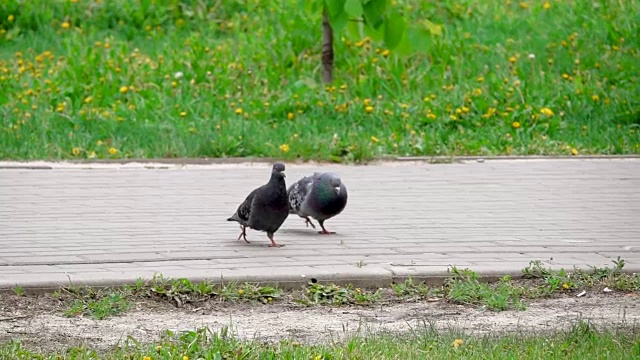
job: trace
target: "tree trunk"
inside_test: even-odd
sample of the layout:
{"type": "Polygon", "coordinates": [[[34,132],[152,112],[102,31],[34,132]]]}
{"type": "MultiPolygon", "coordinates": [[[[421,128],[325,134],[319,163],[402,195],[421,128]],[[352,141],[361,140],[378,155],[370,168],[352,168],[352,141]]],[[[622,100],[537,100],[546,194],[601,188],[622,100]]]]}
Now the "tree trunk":
{"type": "Polygon", "coordinates": [[[334,63],[333,40],[333,31],[330,24],[327,9],[325,8],[323,12],[323,30],[322,53],[322,77],[324,82],[328,84],[333,83],[333,67],[334,63]]]}

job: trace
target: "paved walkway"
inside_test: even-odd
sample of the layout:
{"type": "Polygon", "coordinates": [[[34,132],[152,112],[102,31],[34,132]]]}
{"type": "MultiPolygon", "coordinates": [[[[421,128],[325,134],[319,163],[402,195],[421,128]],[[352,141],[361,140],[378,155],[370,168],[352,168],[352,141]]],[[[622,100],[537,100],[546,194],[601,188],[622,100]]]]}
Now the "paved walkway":
{"type": "Polygon", "coordinates": [[[281,286],[296,285],[311,278],[378,286],[409,275],[429,279],[445,274],[448,266],[468,267],[486,275],[516,274],[535,258],[553,267],[608,266],[619,256],[627,261],[627,271],[640,271],[640,159],[572,160],[502,160],[448,164],[398,163],[365,166],[287,165],[287,182],[317,170],[331,170],[341,175],[349,191],[349,204],[343,214],[325,224],[338,235],[322,236],[304,227],[304,221],[291,215],[276,236],[284,248],[268,248],[266,234],[252,231],[247,234],[252,243],[236,242],[240,227],[226,220],[251,189],[267,181],[270,164],[232,164],[182,167],[164,164],[164,168],[151,169],[147,166],[103,165],[88,170],[85,165],[61,165],[49,170],[0,168],[0,287],[51,287],[61,284],[117,284],[162,273],[166,277],[186,277],[196,280],[278,281],[281,286]]]}

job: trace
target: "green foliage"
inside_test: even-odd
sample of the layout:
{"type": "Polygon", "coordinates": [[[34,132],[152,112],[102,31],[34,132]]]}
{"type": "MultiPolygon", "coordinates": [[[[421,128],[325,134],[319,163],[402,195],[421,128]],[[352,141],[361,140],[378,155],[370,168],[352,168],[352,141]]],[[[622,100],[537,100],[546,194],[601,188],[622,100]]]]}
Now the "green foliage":
{"type": "Polygon", "coordinates": [[[405,301],[411,301],[427,299],[435,296],[439,294],[439,290],[430,287],[424,283],[417,283],[410,277],[403,282],[397,283],[392,283],[392,288],[395,294],[395,295],[399,297],[405,301]]]}
{"type": "Polygon", "coordinates": [[[149,293],[173,302],[178,306],[188,303],[205,301],[215,299],[222,301],[238,302],[236,301],[259,302],[266,304],[270,303],[275,299],[279,298],[283,294],[281,289],[269,286],[259,286],[255,284],[246,283],[240,284],[234,282],[223,284],[216,284],[206,281],[195,283],[185,278],[173,279],[164,279],[161,275],[157,275],[149,284],[149,293]]]}
{"type": "MultiPolygon", "coordinates": [[[[165,279],[161,274],[148,281],[138,279],[134,284],[111,288],[99,288],[76,286],[69,286],[56,291],[54,295],[64,306],[64,314],[68,316],[90,315],[98,320],[118,315],[128,310],[135,301],[142,298],[169,302],[178,307],[210,301],[259,303],[268,305],[281,301],[292,301],[306,305],[371,305],[383,302],[437,300],[443,300],[458,304],[481,306],[493,311],[522,310],[526,308],[525,299],[545,298],[558,294],[588,289],[599,291],[605,287],[619,292],[640,291],[640,274],[631,274],[623,272],[625,260],[618,258],[612,267],[593,267],[589,270],[575,269],[570,272],[564,269],[555,270],[545,267],[541,261],[535,260],[522,270],[524,280],[514,280],[507,275],[494,282],[483,281],[478,273],[468,269],[449,268],[450,273],[441,287],[432,287],[409,278],[402,282],[392,284],[388,291],[363,289],[349,285],[344,286],[311,282],[299,290],[287,293],[281,288],[249,283],[232,283],[217,284],[210,281],[193,282],[185,278],[165,279]]],[[[13,289],[18,296],[24,296],[22,291],[13,289]]]]}
{"type": "Polygon", "coordinates": [[[450,270],[451,276],[446,279],[444,287],[445,291],[445,297],[454,303],[465,304],[479,304],[491,310],[503,311],[510,309],[524,310],[526,308],[521,299],[525,293],[525,289],[513,283],[510,276],[504,276],[496,284],[491,284],[480,281],[477,273],[468,269],[459,269],[453,266],[450,270]]]}
{"type": "Polygon", "coordinates": [[[87,347],[73,347],[56,354],[42,354],[17,341],[11,341],[0,345],[0,359],[72,359],[76,360],[101,359],[109,360],[122,359],[210,359],[214,360],[231,359],[404,359],[604,359],[631,359],[640,356],[640,340],[636,329],[598,329],[588,323],[579,321],[568,331],[545,334],[530,334],[527,330],[511,335],[471,335],[454,329],[447,331],[438,331],[432,328],[419,328],[408,334],[367,334],[351,337],[344,341],[311,345],[285,340],[275,343],[259,339],[251,340],[240,340],[227,328],[214,332],[206,328],[180,332],[167,331],[160,339],[150,344],[139,342],[130,336],[115,348],[98,351],[87,347]]]}
{"type": "Polygon", "coordinates": [[[556,271],[545,267],[541,261],[537,260],[531,261],[529,265],[522,270],[523,278],[533,279],[537,279],[542,282],[535,291],[541,296],[547,296],[557,292],[596,287],[607,287],[612,290],[623,291],[640,291],[640,274],[629,274],[622,271],[625,265],[625,261],[619,257],[615,260],[612,260],[614,267],[603,267],[603,268],[592,266],[590,270],[579,269],[575,268],[572,272],[562,269],[556,271]]]}
{"type": "MultiPolygon", "coordinates": [[[[355,33],[361,35],[360,32],[363,31],[376,39],[382,38],[386,47],[390,49],[395,49],[405,40],[404,52],[411,51],[407,41],[409,28],[403,16],[391,6],[391,0],[323,0],[329,15],[330,21],[334,30],[340,31],[350,21],[363,24],[365,29],[355,29],[355,33]]],[[[425,32],[419,32],[415,31],[412,40],[418,43],[427,37],[425,32]]]]}
{"type": "MultiPolygon", "coordinates": [[[[282,0],[177,1],[87,0],[75,2],[59,0],[45,1],[5,0],[0,5],[0,159],[103,159],[248,156],[357,162],[383,156],[437,155],[618,154],[640,153],[640,97],[638,90],[640,2],[605,0],[598,8],[586,0],[551,2],[548,10],[538,1],[523,9],[517,2],[491,1],[397,1],[395,6],[385,0],[362,2],[363,21],[351,21],[343,9],[345,27],[335,39],[336,86],[324,87],[319,81],[322,2],[282,0]],[[395,51],[385,47],[385,23],[399,13],[407,27],[395,51]],[[406,42],[419,51],[408,57],[398,57],[406,42]]],[[[357,6],[349,1],[349,13],[358,12],[357,6]]],[[[347,1],[336,1],[345,8],[347,1]]]]}
{"type": "Polygon", "coordinates": [[[348,285],[343,287],[333,284],[310,283],[300,292],[296,301],[301,304],[312,305],[324,304],[329,305],[369,304],[375,303],[381,299],[381,293],[378,291],[372,293],[368,291],[348,285]]]}
{"type": "Polygon", "coordinates": [[[83,293],[77,292],[74,293],[74,298],[69,306],[63,313],[68,317],[88,315],[96,319],[101,320],[110,317],[119,315],[131,308],[132,303],[119,292],[110,292],[106,293],[101,291],[95,292],[91,288],[87,288],[83,293]]]}
{"type": "Polygon", "coordinates": [[[20,286],[16,286],[12,289],[15,295],[16,294],[18,296],[23,296],[25,293],[24,288],[20,286]]]}

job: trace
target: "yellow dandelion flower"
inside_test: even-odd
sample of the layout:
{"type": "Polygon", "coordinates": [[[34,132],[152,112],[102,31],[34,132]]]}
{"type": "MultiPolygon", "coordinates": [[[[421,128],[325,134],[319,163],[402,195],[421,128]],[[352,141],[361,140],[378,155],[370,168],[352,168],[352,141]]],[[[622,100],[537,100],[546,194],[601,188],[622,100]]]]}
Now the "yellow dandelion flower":
{"type": "Polygon", "coordinates": [[[551,8],[551,4],[549,2],[545,2],[544,4],[543,2],[543,9],[547,10],[551,8]]]}
{"type": "Polygon", "coordinates": [[[161,345],[157,345],[156,348],[157,352],[158,351],[162,350],[162,346],[161,345]]]}
{"type": "Polygon", "coordinates": [[[75,156],[77,156],[81,153],[81,149],[77,147],[74,147],[72,150],[72,154],[75,156]]]}
{"type": "Polygon", "coordinates": [[[189,360],[189,357],[185,355],[182,357],[182,360],[189,360]]]}
{"type": "Polygon", "coordinates": [[[369,98],[367,98],[363,100],[363,105],[365,106],[369,106],[371,103],[371,99],[369,98]]]}
{"type": "Polygon", "coordinates": [[[457,116],[452,114],[452,115],[449,116],[449,118],[453,121],[459,120],[458,119],[458,117],[457,116]]]}
{"type": "Polygon", "coordinates": [[[13,22],[15,18],[14,15],[10,14],[7,19],[9,23],[10,22],[13,22]]]}
{"type": "Polygon", "coordinates": [[[62,23],[61,26],[64,29],[69,29],[71,25],[70,24],[70,23],[66,21],[62,23]]]}
{"type": "Polygon", "coordinates": [[[384,57],[388,57],[390,55],[390,51],[387,49],[385,49],[385,50],[381,52],[381,55],[384,57]]]}
{"type": "Polygon", "coordinates": [[[485,78],[482,76],[476,78],[477,82],[481,83],[484,82],[485,78]]]}
{"type": "Polygon", "coordinates": [[[370,137],[371,142],[376,143],[380,142],[379,141],[379,139],[377,137],[373,136],[370,137]]]}
{"type": "Polygon", "coordinates": [[[372,113],[374,109],[372,106],[366,106],[365,108],[365,112],[370,113],[372,113]]]}
{"type": "Polygon", "coordinates": [[[295,118],[295,114],[293,112],[289,112],[287,115],[287,119],[289,120],[293,120],[295,118]]]}
{"type": "Polygon", "coordinates": [[[519,4],[522,9],[527,9],[529,7],[528,3],[524,2],[522,2],[519,4]]]}
{"type": "Polygon", "coordinates": [[[91,96],[89,96],[84,99],[84,103],[88,104],[92,102],[93,101],[93,97],[91,96]]]}
{"type": "Polygon", "coordinates": [[[550,108],[544,107],[540,109],[540,113],[547,116],[553,116],[554,114],[554,113],[550,108]]]}
{"type": "Polygon", "coordinates": [[[121,87],[120,88],[120,93],[125,94],[129,91],[129,88],[127,86],[123,86],[121,87]]]}
{"type": "Polygon", "coordinates": [[[145,356],[144,358],[143,356],[143,360],[151,360],[153,359],[149,356],[145,356]]]}
{"type": "Polygon", "coordinates": [[[99,146],[103,145],[103,141],[102,140],[98,140],[97,142],[96,140],[96,145],[99,146]]]}
{"type": "Polygon", "coordinates": [[[512,127],[515,129],[517,129],[521,127],[521,123],[517,121],[515,121],[512,123],[512,127]]]}
{"type": "Polygon", "coordinates": [[[567,80],[571,77],[566,73],[564,73],[561,75],[563,79],[567,80]]]}
{"type": "Polygon", "coordinates": [[[437,116],[433,113],[430,112],[426,114],[426,116],[428,119],[432,119],[433,120],[437,118],[437,116]]]}
{"type": "Polygon", "coordinates": [[[118,150],[116,148],[112,147],[111,146],[108,150],[109,154],[114,155],[118,153],[118,150]]]}
{"type": "Polygon", "coordinates": [[[288,144],[281,144],[280,147],[279,147],[281,151],[287,153],[285,152],[289,152],[290,148],[288,144]]]}
{"type": "Polygon", "coordinates": [[[457,348],[465,343],[464,342],[462,339],[461,339],[456,339],[452,342],[452,346],[453,348],[457,348]]]}
{"type": "Polygon", "coordinates": [[[241,108],[236,108],[235,110],[235,114],[239,115],[243,114],[243,109],[241,108]]]}
{"type": "Polygon", "coordinates": [[[563,283],[562,286],[564,290],[569,289],[569,287],[570,287],[568,283],[563,283]]]}
{"type": "Polygon", "coordinates": [[[508,58],[509,62],[514,63],[518,60],[517,59],[515,56],[512,56],[508,58]]]}
{"type": "Polygon", "coordinates": [[[188,112],[183,111],[181,112],[180,113],[181,118],[182,117],[186,117],[187,113],[188,112]]]}
{"type": "Polygon", "coordinates": [[[482,90],[478,88],[477,88],[472,91],[472,95],[478,97],[476,96],[481,96],[482,94],[482,90]]]}
{"type": "Polygon", "coordinates": [[[87,156],[88,158],[92,159],[97,157],[96,152],[94,151],[90,151],[87,156]]]}
{"type": "Polygon", "coordinates": [[[593,96],[591,97],[594,102],[598,102],[599,100],[599,96],[597,94],[593,94],[595,95],[591,95],[593,96]]]}
{"type": "MultiPolygon", "coordinates": [[[[237,291],[238,295],[242,295],[244,294],[244,290],[242,289],[238,289],[237,291]]],[[[281,147],[282,149],[282,144],[281,147]]]]}
{"type": "Polygon", "coordinates": [[[575,148],[571,148],[571,154],[575,156],[577,156],[579,153],[579,151],[575,148]]]}

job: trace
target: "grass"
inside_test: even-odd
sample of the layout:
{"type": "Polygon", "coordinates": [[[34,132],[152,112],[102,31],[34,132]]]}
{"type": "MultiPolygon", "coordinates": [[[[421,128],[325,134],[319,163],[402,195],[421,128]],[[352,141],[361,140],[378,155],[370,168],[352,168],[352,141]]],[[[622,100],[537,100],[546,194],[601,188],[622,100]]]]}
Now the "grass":
{"type": "MultiPolygon", "coordinates": [[[[560,294],[573,294],[585,289],[594,289],[598,291],[606,287],[613,291],[626,292],[640,291],[640,274],[629,274],[622,271],[625,264],[623,259],[618,258],[612,267],[593,267],[589,270],[575,269],[571,271],[546,269],[539,260],[531,261],[529,266],[522,270],[524,280],[504,276],[496,282],[484,282],[477,273],[469,269],[449,268],[450,274],[441,286],[430,286],[410,278],[394,284],[388,289],[362,289],[349,285],[343,286],[314,282],[310,282],[300,289],[288,292],[278,287],[246,283],[234,283],[216,284],[208,281],[194,282],[184,278],[176,279],[166,279],[161,274],[146,282],[140,279],[135,284],[112,288],[99,288],[72,286],[57,291],[54,295],[63,305],[63,314],[67,316],[89,316],[100,319],[118,315],[128,310],[136,300],[145,299],[170,303],[177,307],[196,306],[204,302],[269,304],[292,303],[308,306],[322,305],[335,306],[358,305],[371,305],[395,302],[424,301],[442,301],[485,308],[493,311],[526,310],[526,300],[545,298],[560,294]]],[[[18,296],[27,296],[22,292],[18,296]]]]}
{"type": "Polygon", "coordinates": [[[91,299],[79,298],[74,300],[70,305],[69,309],[65,310],[64,314],[68,316],[90,315],[96,319],[100,320],[109,317],[118,315],[128,310],[132,306],[131,302],[124,298],[122,294],[115,292],[111,292],[97,299],[91,299]]]}
{"type": "Polygon", "coordinates": [[[378,290],[372,292],[348,285],[343,287],[333,284],[311,283],[300,292],[296,298],[296,302],[308,305],[341,305],[364,304],[370,304],[378,302],[382,299],[381,292],[378,290]]]}
{"type": "Polygon", "coordinates": [[[451,271],[452,275],[445,283],[446,297],[454,303],[471,305],[478,304],[492,310],[501,311],[511,309],[524,310],[526,307],[521,298],[527,294],[527,288],[519,286],[513,282],[510,276],[505,276],[500,279],[497,284],[489,284],[480,282],[478,274],[468,269],[460,270],[454,267],[451,271]]]}
{"type": "Polygon", "coordinates": [[[167,332],[162,339],[152,344],[141,344],[131,337],[114,349],[100,353],[88,348],[71,348],[60,354],[40,354],[29,350],[16,341],[0,345],[0,358],[25,359],[183,359],[309,359],[317,360],[342,359],[423,359],[427,358],[448,359],[629,359],[640,357],[640,335],[636,329],[600,330],[585,322],[578,322],[568,331],[544,336],[534,335],[472,336],[457,332],[439,332],[427,326],[407,335],[380,335],[356,336],[346,341],[320,345],[305,345],[285,340],[275,344],[240,340],[232,335],[228,329],[217,333],[204,329],[179,333],[167,332]]]}
{"type": "Polygon", "coordinates": [[[0,3],[0,141],[0,159],[34,159],[218,157],[243,156],[359,161],[386,155],[599,154],[640,154],[640,37],[640,3],[636,1],[596,0],[505,1],[453,0],[430,2],[414,0],[394,0],[398,10],[417,26],[424,18],[443,27],[432,35],[422,53],[403,58],[354,31],[336,36],[336,83],[326,88],[319,80],[321,14],[305,12],[297,0],[165,1],[54,0],[45,2],[7,0],[0,3]]]}

